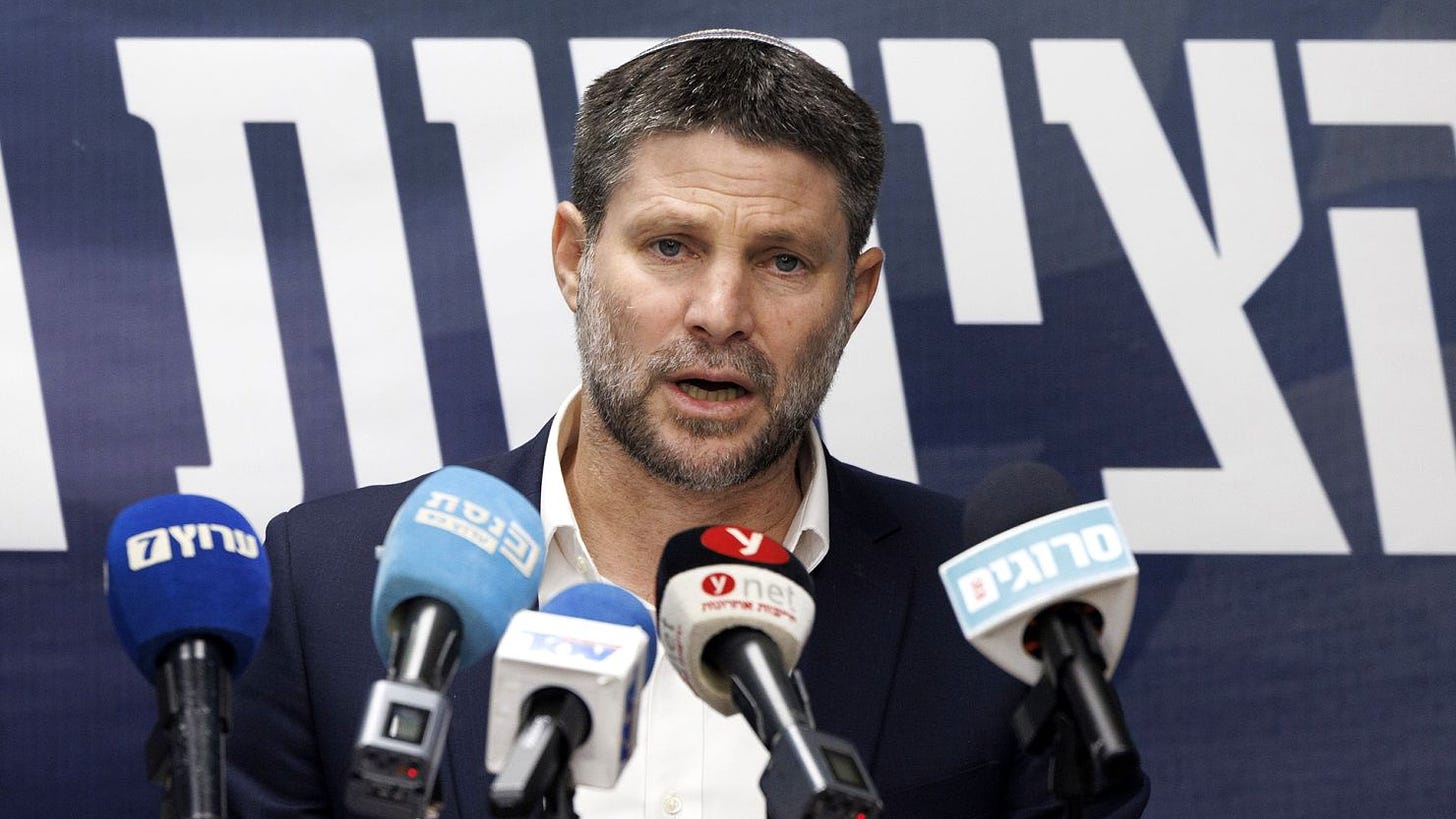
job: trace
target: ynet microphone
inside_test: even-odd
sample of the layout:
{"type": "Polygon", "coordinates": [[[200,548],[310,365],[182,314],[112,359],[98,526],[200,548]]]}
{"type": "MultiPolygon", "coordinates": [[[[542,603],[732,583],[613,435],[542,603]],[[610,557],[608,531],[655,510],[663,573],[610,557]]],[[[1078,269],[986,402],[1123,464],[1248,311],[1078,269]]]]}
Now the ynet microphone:
{"type": "Polygon", "coordinates": [[[539,513],[525,497],[495,477],[465,467],[448,466],[427,476],[400,506],[385,536],[373,595],[372,620],[374,641],[387,667],[387,677],[373,684],[357,740],[344,796],[350,811],[383,819],[412,819],[439,811],[436,783],[451,713],[445,691],[458,668],[471,666],[493,650],[513,613],[535,602],[544,564],[544,535],[539,513]]]}
{"type": "Polygon", "coordinates": [[[581,583],[559,592],[538,611],[520,611],[512,618],[494,656],[488,728],[486,766],[495,775],[490,792],[492,809],[500,816],[528,815],[546,800],[547,816],[570,807],[575,784],[607,788],[614,786],[636,745],[638,699],[652,672],[657,650],[656,630],[650,612],[628,591],[606,583],[581,583]]]}
{"type": "Polygon", "coordinates": [[[668,539],[656,577],[659,635],[667,658],[694,692],[723,715],[741,711],[771,755],[759,783],[771,819],[800,819],[804,817],[875,817],[883,806],[853,744],[816,729],[800,676],[789,677],[813,626],[814,609],[809,572],[780,544],[756,531],[731,526],[712,526],[686,530],[668,539]]]}
{"type": "MultiPolygon", "coordinates": [[[[1110,784],[1127,780],[1139,771],[1139,756],[1128,734],[1118,699],[1108,682],[1125,645],[1136,598],[1138,568],[1108,501],[1078,504],[1074,490],[1057,471],[1041,463],[1010,464],[992,472],[972,494],[966,505],[964,533],[971,548],[941,565],[940,574],[965,637],[989,660],[1034,688],[1012,722],[1024,744],[1034,747],[1047,742],[1053,713],[1065,702],[1099,781],[1110,784]]],[[[1083,797],[1099,789],[1089,777],[1078,789],[1058,792],[1083,797]]]]}
{"type": "Polygon", "coordinates": [[[230,723],[230,677],[237,677],[249,663],[268,620],[271,583],[266,555],[253,529],[239,511],[215,499],[193,495],[163,495],[143,500],[120,511],[109,532],[104,569],[105,586],[112,620],[125,651],[146,678],[157,687],[159,718],[146,746],[148,776],[163,787],[162,817],[226,817],[225,778],[225,739],[230,723]]]}

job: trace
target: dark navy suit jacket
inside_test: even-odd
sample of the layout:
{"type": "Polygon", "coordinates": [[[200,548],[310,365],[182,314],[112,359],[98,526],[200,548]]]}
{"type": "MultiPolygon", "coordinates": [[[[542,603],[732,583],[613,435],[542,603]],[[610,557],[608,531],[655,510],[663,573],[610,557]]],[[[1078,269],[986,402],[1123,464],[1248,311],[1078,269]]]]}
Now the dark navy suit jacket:
{"type": "MultiPolygon", "coordinates": [[[[937,565],[960,550],[960,504],[952,498],[827,459],[831,549],[814,572],[816,623],[800,662],[819,727],[854,743],[886,803],[887,818],[1058,815],[1047,796],[1045,762],[1018,754],[1008,720],[1026,687],[984,660],[963,639],[937,574],[937,565]]],[[[365,488],[304,504],[272,520],[265,539],[273,574],[272,614],[262,646],[236,689],[232,732],[228,741],[230,809],[236,817],[346,816],[342,794],[368,688],[385,673],[371,636],[371,597],[376,568],[375,547],[415,482],[365,488]]],[[[453,713],[441,775],[448,817],[489,816],[484,755],[490,679],[489,661],[459,671],[449,690],[453,713]]],[[[495,474],[539,505],[546,430],[517,450],[467,465],[495,474]]],[[[1145,780],[1087,815],[1138,816],[1149,795],[1145,780]]]]}

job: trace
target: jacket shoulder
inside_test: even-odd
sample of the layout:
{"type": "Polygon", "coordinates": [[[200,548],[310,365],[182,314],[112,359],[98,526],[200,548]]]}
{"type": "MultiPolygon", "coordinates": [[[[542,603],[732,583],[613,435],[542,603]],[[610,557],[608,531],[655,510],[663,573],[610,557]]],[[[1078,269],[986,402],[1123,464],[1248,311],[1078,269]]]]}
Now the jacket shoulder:
{"type": "MultiPolygon", "coordinates": [[[[398,483],[362,487],[304,502],[279,515],[269,527],[271,532],[276,524],[283,523],[290,533],[327,534],[333,541],[354,542],[360,539],[380,542],[394,514],[413,490],[431,473],[426,473],[398,483]]],[[[526,496],[534,505],[539,505],[539,483],[547,429],[533,439],[516,449],[459,464],[498,477],[526,496]]]]}
{"type": "Polygon", "coordinates": [[[882,475],[831,458],[828,462],[831,515],[831,535],[840,530],[835,527],[848,524],[861,529],[875,542],[890,538],[915,542],[921,554],[952,554],[961,550],[961,526],[963,502],[953,496],[906,481],[882,475]]]}

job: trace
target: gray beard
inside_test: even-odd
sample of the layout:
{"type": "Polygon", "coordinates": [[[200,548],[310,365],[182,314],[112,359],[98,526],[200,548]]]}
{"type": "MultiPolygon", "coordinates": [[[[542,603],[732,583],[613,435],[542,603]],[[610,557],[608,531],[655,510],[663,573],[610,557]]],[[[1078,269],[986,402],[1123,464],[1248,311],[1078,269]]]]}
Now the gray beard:
{"type": "MultiPolygon", "coordinates": [[[[695,338],[682,337],[644,357],[634,356],[614,331],[627,320],[624,308],[596,288],[589,253],[583,256],[578,288],[577,341],[585,387],[598,417],[622,449],[656,478],[676,487],[699,492],[719,491],[744,484],[777,463],[801,438],[827,393],[852,327],[848,289],[841,312],[822,331],[813,333],[783,380],[765,354],[747,340],[719,347],[695,338]],[[765,400],[769,413],[769,421],[744,447],[709,458],[692,459],[694,453],[669,445],[643,409],[654,386],[669,374],[693,367],[737,370],[751,382],[747,385],[765,400]]],[[[694,438],[710,439],[732,433],[742,422],[674,416],[668,419],[694,438]]]]}

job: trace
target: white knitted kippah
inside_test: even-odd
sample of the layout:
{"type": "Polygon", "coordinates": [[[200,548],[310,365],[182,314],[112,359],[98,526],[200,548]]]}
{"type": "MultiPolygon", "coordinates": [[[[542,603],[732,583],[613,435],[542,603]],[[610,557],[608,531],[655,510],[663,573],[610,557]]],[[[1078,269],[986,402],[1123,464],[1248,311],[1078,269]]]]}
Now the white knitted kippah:
{"type": "Polygon", "coordinates": [[[687,42],[710,40],[749,40],[784,49],[807,57],[801,50],[778,38],[765,34],[748,30],[729,28],[714,28],[691,32],[670,38],[654,45],[634,57],[635,60],[652,53],[687,42]]]}

